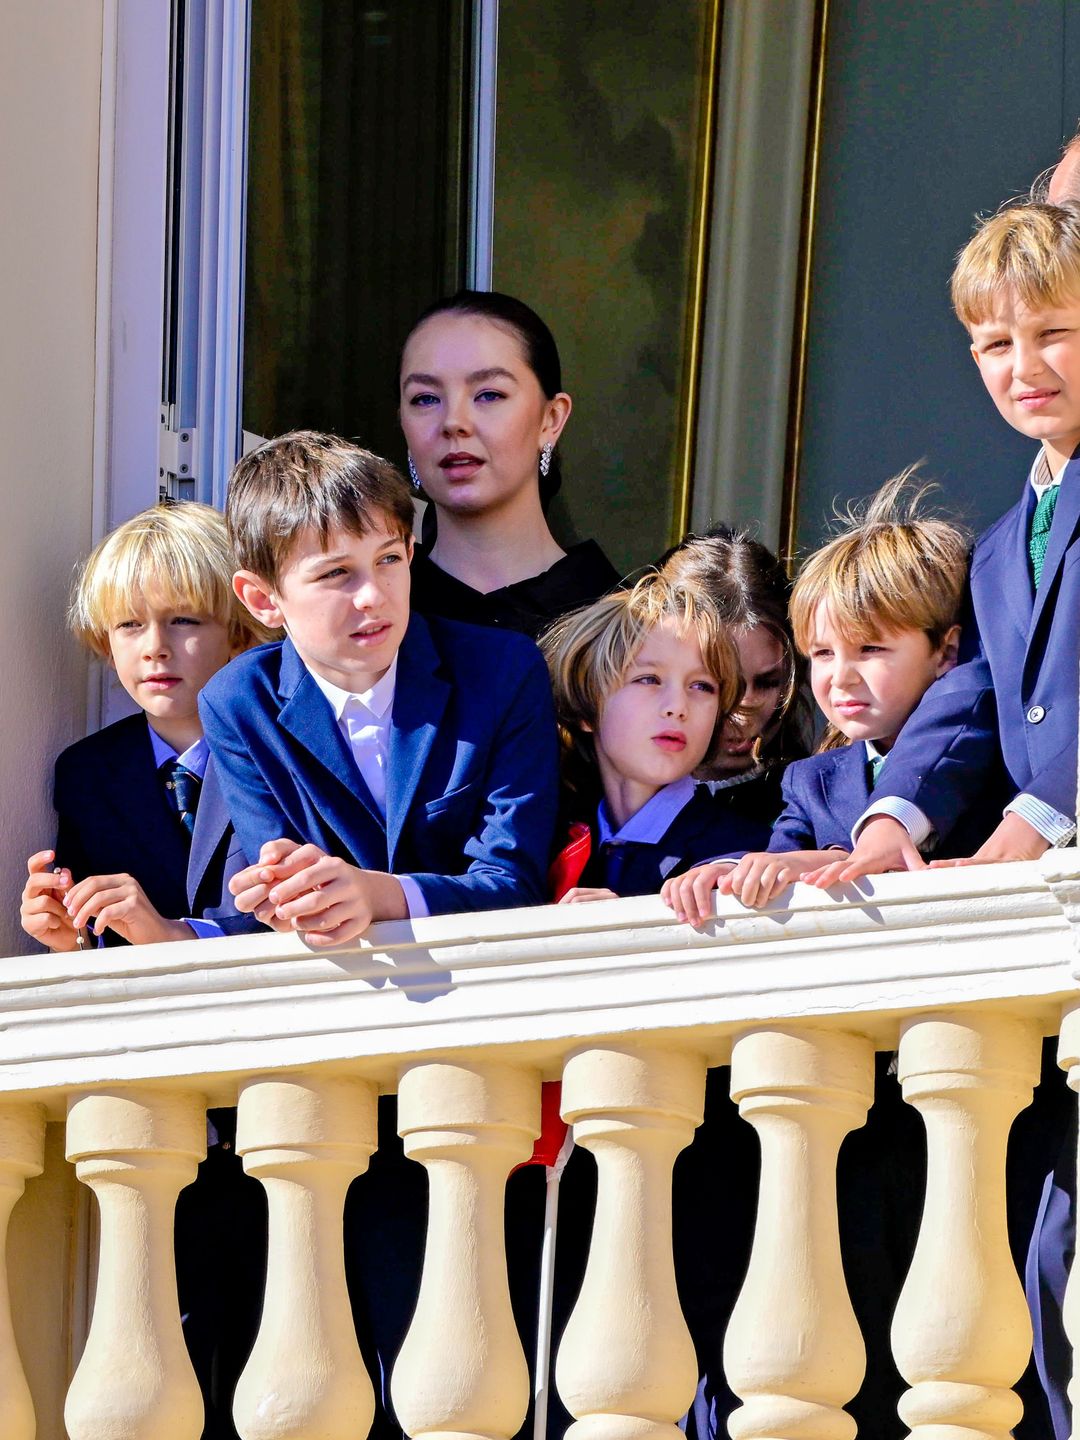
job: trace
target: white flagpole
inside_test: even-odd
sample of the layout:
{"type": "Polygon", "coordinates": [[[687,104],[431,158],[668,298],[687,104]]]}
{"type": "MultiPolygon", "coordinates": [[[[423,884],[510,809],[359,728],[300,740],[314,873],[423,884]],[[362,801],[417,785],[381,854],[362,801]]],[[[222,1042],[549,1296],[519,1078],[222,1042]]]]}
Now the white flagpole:
{"type": "Polygon", "coordinates": [[[547,1167],[544,1227],[539,1286],[537,1336],[535,1361],[534,1414],[533,1440],[546,1440],[548,1407],[550,1388],[550,1363],[554,1272],[560,1180],[574,1143],[570,1128],[553,1166],[547,1167]]]}

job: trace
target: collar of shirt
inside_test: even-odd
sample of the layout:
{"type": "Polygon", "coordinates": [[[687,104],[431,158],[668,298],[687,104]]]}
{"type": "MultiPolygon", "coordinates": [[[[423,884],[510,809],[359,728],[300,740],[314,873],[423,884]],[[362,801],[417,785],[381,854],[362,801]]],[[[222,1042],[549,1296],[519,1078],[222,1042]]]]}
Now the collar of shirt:
{"type": "Polygon", "coordinates": [[[398,658],[396,654],[385,674],[370,688],[363,692],[351,692],[336,686],[306,666],[311,677],[329,703],[339,724],[350,702],[363,706],[376,721],[381,721],[388,716],[394,698],[398,658]]]}
{"type": "Polygon", "coordinates": [[[863,743],[865,747],[867,760],[872,761],[878,759],[884,759],[885,755],[880,751],[872,740],[865,740],[863,743]]]}
{"type": "Polygon", "coordinates": [[[1038,499],[1050,488],[1060,484],[1065,467],[1063,466],[1056,476],[1052,474],[1045,450],[1040,447],[1029,474],[1029,481],[1038,499]]]}
{"type": "Polygon", "coordinates": [[[149,730],[154,757],[155,768],[159,769],[166,762],[174,759],[202,780],[204,776],[209,758],[209,749],[205,738],[201,737],[180,754],[150,726],[149,730]]]}
{"type": "Polygon", "coordinates": [[[647,844],[654,844],[660,841],[676,817],[694,795],[695,783],[691,776],[686,776],[663,787],[615,833],[608,817],[606,801],[601,802],[598,812],[598,831],[600,844],[629,842],[647,844]]]}

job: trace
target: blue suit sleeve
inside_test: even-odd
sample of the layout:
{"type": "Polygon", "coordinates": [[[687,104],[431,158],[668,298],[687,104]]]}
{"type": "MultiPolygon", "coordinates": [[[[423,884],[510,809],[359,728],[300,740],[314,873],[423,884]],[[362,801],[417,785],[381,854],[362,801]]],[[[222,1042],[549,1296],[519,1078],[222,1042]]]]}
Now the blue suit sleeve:
{"type": "MultiPolygon", "coordinates": [[[[305,839],[290,823],[263,774],[253,760],[248,746],[229,715],[215,708],[203,690],[199,698],[199,708],[206,739],[213,755],[218,777],[242,856],[249,865],[257,862],[262,845],[272,839],[284,838],[303,843],[305,839]]],[[[241,868],[234,847],[230,852],[231,875],[241,868]]],[[[209,917],[220,921],[221,916],[215,913],[209,917]]]]}
{"type": "Polygon", "coordinates": [[[1001,764],[996,703],[988,662],[981,654],[953,669],[931,685],[898,737],[874,794],[875,800],[892,794],[917,805],[932,823],[939,839],[945,839],[958,819],[981,800],[988,777],[995,773],[1001,764]]]}
{"type": "MultiPolygon", "coordinates": [[[[557,737],[553,705],[546,668],[537,650],[530,646],[517,684],[504,703],[502,721],[492,742],[486,785],[486,798],[477,830],[463,847],[471,862],[464,874],[451,876],[428,873],[412,874],[432,914],[543,904],[547,900],[546,879],[555,827],[558,794],[557,737]]],[[[490,678],[493,687],[507,682],[506,673],[490,678]]]]}
{"type": "Polygon", "coordinates": [[[806,806],[797,792],[800,788],[799,763],[797,760],[788,766],[782,778],[782,797],[785,807],[774,823],[767,847],[769,853],[783,853],[817,848],[812,822],[806,806]]]}

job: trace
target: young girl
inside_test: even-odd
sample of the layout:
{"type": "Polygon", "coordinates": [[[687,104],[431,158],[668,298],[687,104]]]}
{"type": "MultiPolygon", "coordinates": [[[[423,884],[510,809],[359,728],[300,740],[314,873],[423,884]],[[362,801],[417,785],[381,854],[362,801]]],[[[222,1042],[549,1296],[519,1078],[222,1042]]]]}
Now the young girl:
{"type": "MultiPolygon", "coordinates": [[[[830,727],[817,755],[791,764],[783,778],[784,807],[764,853],[747,854],[735,867],[710,863],[664,886],[664,897],[680,917],[700,925],[711,913],[711,888],[737,895],[747,906],[762,906],[794,879],[830,881],[832,864],[849,853],[852,831],[869,805],[874,781],[899,731],[933,681],[955,665],[960,631],[957,621],[967,568],[968,538],[955,524],[921,513],[927,487],[914,484],[910,470],[888,482],[861,514],[853,514],[847,528],[808,560],[794,588],[791,605],[792,628],[800,650],[810,658],[811,689],[830,727]]],[[[988,806],[966,816],[948,838],[965,855],[974,834],[986,834],[994,827],[988,806]]],[[[975,702],[977,707],[993,707],[993,694],[988,688],[975,702]]]]}
{"type": "Polygon", "coordinates": [[[655,572],[628,589],[605,597],[560,621],[541,642],[551,675],[564,750],[565,777],[579,820],[588,820],[590,833],[577,882],[567,874],[558,897],[567,902],[656,893],[666,878],[703,859],[722,854],[740,854],[768,829],[736,815],[705,787],[695,786],[692,773],[715,757],[740,688],[737,656],[715,606],[700,589],[674,584],[655,572]]]}

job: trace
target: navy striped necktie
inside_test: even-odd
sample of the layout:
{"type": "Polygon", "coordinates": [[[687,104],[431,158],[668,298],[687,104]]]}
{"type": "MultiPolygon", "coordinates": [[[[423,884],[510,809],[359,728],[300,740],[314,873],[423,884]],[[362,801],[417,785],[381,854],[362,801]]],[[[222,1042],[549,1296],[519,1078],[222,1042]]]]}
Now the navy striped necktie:
{"type": "Polygon", "coordinates": [[[195,773],[184,766],[176,759],[170,759],[162,764],[161,771],[165,779],[166,791],[178,814],[181,823],[189,835],[193,835],[201,788],[201,778],[195,773]]]}

